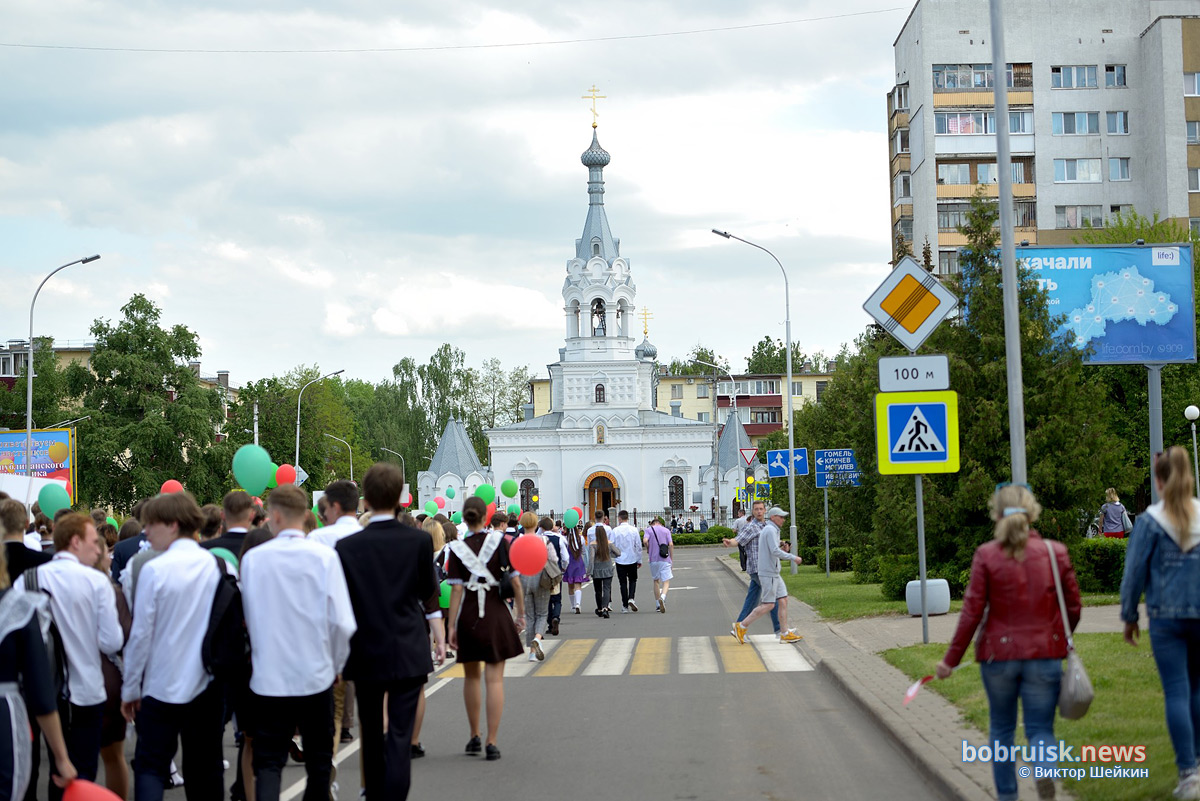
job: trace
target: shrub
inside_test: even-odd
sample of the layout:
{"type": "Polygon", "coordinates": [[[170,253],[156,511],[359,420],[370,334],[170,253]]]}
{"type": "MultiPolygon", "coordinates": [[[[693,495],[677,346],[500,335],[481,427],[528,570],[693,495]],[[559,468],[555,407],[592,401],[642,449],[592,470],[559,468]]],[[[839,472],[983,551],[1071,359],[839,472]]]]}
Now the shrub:
{"type": "Polygon", "coordinates": [[[722,539],[721,534],[710,529],[708,532],[701,532],[681,533],[672,535],[672,539],[675,545],[679,546],[690,545],[699,545],[720,544],[722,539]]]}
{"type": "Polygon", "coordinates": [[[727,538],[731,539],[735,537],[735,532],[731,528],[718,525],[712,525],[706,533],[711,535],[714,534],[718,537],[718,542],[722,539],[727,538]]]}
{"type": "Polygon", "coordinates": [[[881,583],[881,592],[886,600],[905,600],[907,583],[918,577],[918,559],[916,554],[905,554],[903,555],[882,555],[878,556],[879,566],[879,575],[881,583]]]}
{"type": "MultiPolygon", "coordinates": [[[[852,569],[853,553],[852,549],[847,547],[832,547],[829,552],[830,572],[847,572],[852,569]]],[[[825,570],[825,553],[823,545],[817,548],[818,554],[816,563],[821,570],[825,570]]]]}
{"type": "Polygon", "coordinates": [[[819,549],[815,546],[798,546],[798,555],[803,559],[803,564],[810,565],[823,564],[823,548],[819,549]]]}
{"type": "Polygon", "coordinates": [[[1069,546],[1070,558],[1075,570],[1081,592],[1113,593],[1118,592],[1123,575],[1125,554],[1128,540],[1102,537],[1077,541],[1069,546]]]}
{"type": "Polygon", "coordinates": [[[853,583],[860,584],[876,583],[880,581],[880,572],[879,557],[870,551],[862,550],[853,553],[852,563],[854,574],[853,583]]]}

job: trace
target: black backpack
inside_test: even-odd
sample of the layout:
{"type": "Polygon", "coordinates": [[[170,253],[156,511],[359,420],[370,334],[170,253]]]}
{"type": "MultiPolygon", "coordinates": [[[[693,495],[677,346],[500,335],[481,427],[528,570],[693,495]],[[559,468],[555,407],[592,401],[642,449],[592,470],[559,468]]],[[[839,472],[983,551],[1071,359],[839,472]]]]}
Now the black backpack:
{"type": "MultiPolygon", "coordinates": [[[[69,699],[69,667],[61,634],[48,608],[45,616],[39,615],[39,623],[50,666],[51,665],[56,698],[69,699]]],[[[31,568],[23,572],[25,591],[30,592],[39,592],[52,599],[52,594],[39,586],[37,568],[31,568]]]]}
{"type": "Polygon", "coordinates": [[[213,600],[209,623],[202,643],[201,656],[205,670],[216,679],[228,682],[243,682],[248,679],[250,671],[250,645],[245,623],[242,600],[236,577],[227,572],[224,560],[214,555],[219,573],[219,580],[213,600]]]}

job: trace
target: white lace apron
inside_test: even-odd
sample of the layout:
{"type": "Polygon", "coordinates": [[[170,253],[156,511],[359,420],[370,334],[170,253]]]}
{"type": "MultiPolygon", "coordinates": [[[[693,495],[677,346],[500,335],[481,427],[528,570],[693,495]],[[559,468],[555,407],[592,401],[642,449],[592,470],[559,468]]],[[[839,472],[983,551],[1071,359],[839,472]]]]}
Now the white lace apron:
{"type": "Polygon", "coordinates": [[[476,592],[478,611],[478,615],[481,619],[485,614],[485,602],[488,589],[499,586],[499,582],[486,565],[498,548],[503,538],[503,533],[491,530],[486,536],[484,543],[478,555],[461,539],[450,542],[449,547],[471,574],[469,580],[463,583],[465,590],[476,592]]]}

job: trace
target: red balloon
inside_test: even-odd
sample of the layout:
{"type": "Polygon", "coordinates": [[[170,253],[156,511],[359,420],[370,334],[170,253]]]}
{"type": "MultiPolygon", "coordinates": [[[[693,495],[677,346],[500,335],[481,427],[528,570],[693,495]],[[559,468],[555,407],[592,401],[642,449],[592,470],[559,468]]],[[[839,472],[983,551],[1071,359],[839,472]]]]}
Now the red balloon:
{"type": "Polygon", "coordinates": [[[177,480],[171,479],[164,482],[161,487],[160,492],[164,494],[168,494],[177,493],[183,491],[183,485],[177,480]]]}
{"type": "Polygon", "coordinates": [[[297,476],[295,468],[288,464],[284,464],[279,466],[275,474],[277,485],[291,484],[295,483],[297,476]]]}
{"type": "Polygon", "coordinates": [[[436,505],[438,509],[443,509],[446,504],[445,498],[441,497],[437,497],[434,499],[436,505]]]}
{"type": "Polygon", "coordinates": [[[510,546],[509,555],[510,561],[515,570],[521,574],[531,576],[538,574],[546,564],[548,554],[544,542],[535,535],[520,535],[510,546]]]}
{"type": "Polygon", "coordinates": [[[490,523],[491,518],[495,514],[496,510],[496,505],[494,501],[488,504],[486,512],[486,521],[490,523]]]}
{"type": "Polygon", "coordinates": [[[120,801],[120,797],[106,788],[82,779],[74,779],[65,789],[63,793],[63,801],[120,801]]]}
{"type": "Polygon", "coordinates": [[[406,492],[400,501],[400,505],[405,508],[409,507],[412,503],[412,498],[411,493],[406,492]]]}
{"type": "Polygon", "coordinates": [[[578,515],[581,521],[584,519],[584,515],[583,510],[579,507],[571,507],[578,515]]]}

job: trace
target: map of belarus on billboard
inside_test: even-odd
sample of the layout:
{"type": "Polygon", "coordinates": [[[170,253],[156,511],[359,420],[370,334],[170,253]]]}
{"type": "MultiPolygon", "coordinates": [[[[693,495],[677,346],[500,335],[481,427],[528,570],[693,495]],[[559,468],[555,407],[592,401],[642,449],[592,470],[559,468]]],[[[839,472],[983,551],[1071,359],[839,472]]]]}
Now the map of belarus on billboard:
{"type": "MultiPolygon", "coordinates": [[[[32,436],[32,473],[34,477],[70,481],[75,488],[75,444],[72,429],[34,429],[32,436]]],[[[26,474],[25,463],[26,431],[0,432],[0,475],[13,475],[22,476],[26,474]]]]}
{"type": "Polygon", "coordinates": [[[1078,349],[1091,349],[1085,361],[1090,364],[1124,364],[1196,362],[1196,341],[1192,245],[1178,245],[1053,247],[1019,247],[1017,255],[1048,292],[1051,316],[1066,315],[1063,332],[1078,349]]]}

